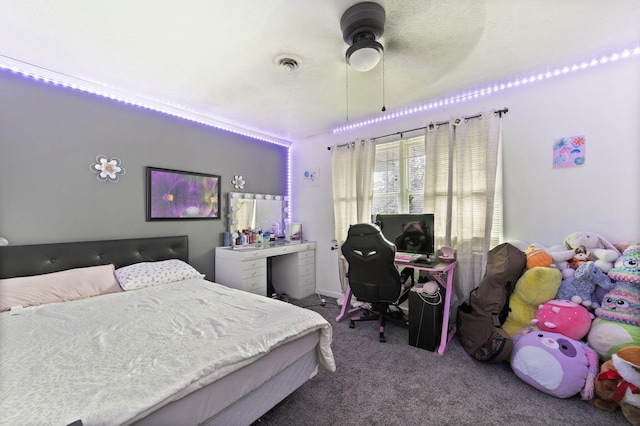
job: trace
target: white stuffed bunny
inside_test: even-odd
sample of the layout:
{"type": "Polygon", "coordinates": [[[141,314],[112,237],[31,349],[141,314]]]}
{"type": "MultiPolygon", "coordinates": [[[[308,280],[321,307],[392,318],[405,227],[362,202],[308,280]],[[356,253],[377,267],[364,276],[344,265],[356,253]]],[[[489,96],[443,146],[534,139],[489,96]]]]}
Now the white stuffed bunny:
{"type": "Polygon", "coordinates": [[[621,255],[617,248],[597,233],[591,232],[574,232],[565,238],[564,242],[567,249],[574,250],[582,246],[590,252],[590,260],[594,261],[597,267],[606,273],[613,267],[614,263],[621,255]]]}

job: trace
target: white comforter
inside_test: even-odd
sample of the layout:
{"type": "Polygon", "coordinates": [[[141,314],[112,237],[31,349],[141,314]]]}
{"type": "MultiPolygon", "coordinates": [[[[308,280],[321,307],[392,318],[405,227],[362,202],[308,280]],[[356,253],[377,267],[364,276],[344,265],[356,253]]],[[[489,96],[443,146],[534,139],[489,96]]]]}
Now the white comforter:
{"type": "Polygon", "coordinates": [[[319,329],[322,333],[317,355],[322,366],[331,371],[336,370],[330,346],[331,326],[317,313],[275,300],[242,292],[203,280],[189,280],[161,286],[26,309],[20,314],[0,313],[0,425],[64,425],[81,418],[85,425],[108,425],[125,424],[140,417],[151,408],[158,408],[250,363],[280,343],[319,329]]]}

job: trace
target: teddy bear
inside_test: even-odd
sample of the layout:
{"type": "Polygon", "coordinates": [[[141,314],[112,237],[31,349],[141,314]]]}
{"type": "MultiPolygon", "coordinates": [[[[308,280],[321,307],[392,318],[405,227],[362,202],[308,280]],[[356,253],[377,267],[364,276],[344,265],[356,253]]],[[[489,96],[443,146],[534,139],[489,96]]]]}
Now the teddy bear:
{"type": "Polygon", "coordinates": [[[563,245],[555,245],[548,248],[547,250],[552,257],[557,268],[561,270],[564,278],[568,278],[574,275],[574,270],[569,267],[569,263],[576,254],[575,249],[583,247],[590,252],[589,260],[593,260],[600,269],[607,273],[612,268],[614,263],[620,255],[620,251],[612,244],[595,232],[590,232],[580,231],[568,235],[564,240],[563,245]]]}
{"type": "Polygon", "coordinates": [[[588,308],[595,308],[599,306],[600,302],[596,293],[596,290],[599,286],[607,291],[613,290],[616,284],[612,282],[608,275],[598,268],[593,261],[587,261],[580,266],[576,271],[574,276],[563,279],[555,298],[565,300],[570,300],[578,304],[581,304],[588,308]]]}
{"type": "Polygon", "coordinates": [[[575,249],[575,254],[572,260],[570,261],[568,266],[572,269],[577,270],[578,267],[589,259],[590,253],[583,245],[575,249]]]}
{"type": "Polygon", "coordinates": [[[558,333],[533,329],[529,332],[522,330],[514,339],[514,345],[510,360],[512,369],[517,376],[526,383],[543,392],[559,398],[569,398],[580,392],[583,399],[588,400],[593,399],[594,383],[599,368],[598,356],[586,343],[578,341],[558,333]]]}
{"type": "Polygon", "coordinates": [[[612,358],[601,365],[599,374],[594,383],[594,398],[589,401],[590,404],[604,410],[613,412],[620,406],[625,417],[632,425],[640,425],[640,346],[627,346],[617,351],[612,358]]]}
{"type": "Polygon", "coordinates": [[[617,282],[613,290],[607,293],[603,299],[600,307],[595,309],[595,317],[587,338],[588,343],[599,355],[603,362],[611,358],[613,354],[622,348],[628,346],[640,345],[640,287],[626,282],[617,282]]]}
{"type": "Polygon", "coordinates": [[[513,291],[509,299],[509,311],[506,319],[503,325],[503,329],[512,337],[521,329],[530,325],[531,320],[534,318],[539,305],[554,299],[561,282],[561,273],[557,269],[549,267],[534,267],[525,271],[516,283],[513,291]]]}

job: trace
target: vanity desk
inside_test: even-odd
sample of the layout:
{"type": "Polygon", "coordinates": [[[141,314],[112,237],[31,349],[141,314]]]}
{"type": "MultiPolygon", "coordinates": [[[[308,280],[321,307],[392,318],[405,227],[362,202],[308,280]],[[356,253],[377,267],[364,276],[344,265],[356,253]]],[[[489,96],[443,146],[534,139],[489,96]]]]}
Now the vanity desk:
{"type": "Polygon", "coordinates": [[[315,255],[316,243],[308,241],[297,242],[278,241],[274,242],[228,247],[215,247],[215,282],[226,286],[261,295],[267,297],[267,282],[269,276],[275,289],[279,294],[284,293],[295,299],[299,299],[315,294],[315,255]]]}

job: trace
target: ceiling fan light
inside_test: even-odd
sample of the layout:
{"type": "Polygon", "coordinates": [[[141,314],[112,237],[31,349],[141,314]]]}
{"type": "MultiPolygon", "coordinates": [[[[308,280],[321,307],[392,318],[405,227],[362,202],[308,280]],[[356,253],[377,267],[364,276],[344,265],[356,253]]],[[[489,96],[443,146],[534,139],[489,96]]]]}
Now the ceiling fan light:
{"type": "Polygon", "coordinates": [[[378,42],[371,40],[363,40],[357,43],[356,43],[349,47],[346,53],[346,62],[354,69],[361,72],[366,72],[371,70],[379,63],[383,50],[383,46],[378,42]]]}

